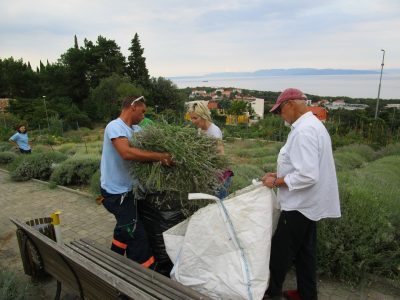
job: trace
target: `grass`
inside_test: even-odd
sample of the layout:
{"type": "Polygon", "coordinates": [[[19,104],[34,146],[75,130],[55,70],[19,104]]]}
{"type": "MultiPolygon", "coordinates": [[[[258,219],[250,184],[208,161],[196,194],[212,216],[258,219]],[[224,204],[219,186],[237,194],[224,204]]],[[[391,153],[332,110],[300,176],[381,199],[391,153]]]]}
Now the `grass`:
{"type": "Polygon", "coordinates": [[[21,279],[17,277],[17,275],[13,272],[4,269],[0,271],[0,299],[5,300],[20,300],[27,299],[27,295],[30,289],[30,285],[23,283],[21,279]]]}
{"type": "MultiPolygon", "coordinates": [[[[368,146],[360,144],[347,145],[336,149],[334,153],[340,192],[342,215],[341,219],[330,219],[319,222],[318,237],[318,262],[319,272],[334,278],[354,284],[362,281],[370,274],[391,279],[400,282],[400,155],[400,143],[375,150],[368,146]]],[[[232,164],[232,169],[235,173],[230,191],[233,192],[249,185],[254,178],[260,178],[266,171],[276,171],[276,160],[282,143],[248,140],[231,140],[225,143],[225,152],[232,164]]],[[[100,158],[101,142],[93,138],[93,142],[66,143],[52,148],[69,156],[71,160],[76,160],[88,151],[89,156],[100,158]]],[[[89,174],[96,173],[90,180],[91,189],[97,194],[98,190],[99,172],[90,171],[85,173],[82,168],[72,166],[68,168],[84,172],[84,182],[89,183],[89,174]]],[[[13,162],[1,165],[8,169],[13,169],[26,157],[18,154],[13,162]]],[[[3,151],[7,151],[8,145],[3,143],[3,151]]],[[[48,147],[43,146],[43,152],[48,147]]],[[[60,175],[61,178],[70,176],[60,175]]],[[[159,143],[154,147],[161,147],[159,143]]],[[[8,160],[6,153],[4,160],[8,160]]]]}
{"type": "Polygon", "coordinates": [[[348,282],[357,283],[363,280],[366,274],[372,274],[400,281],[400,208],[399,197],[400,189],[399,185],[400,179],[400,156],[387,156],[366,164],[362,168],[344,171],[338,173],[342,213],[342,218],[338,220],[325,220],[320,222],[319,233],[319,266],[321,272],[333,277],[339,278],[348,282]]]}

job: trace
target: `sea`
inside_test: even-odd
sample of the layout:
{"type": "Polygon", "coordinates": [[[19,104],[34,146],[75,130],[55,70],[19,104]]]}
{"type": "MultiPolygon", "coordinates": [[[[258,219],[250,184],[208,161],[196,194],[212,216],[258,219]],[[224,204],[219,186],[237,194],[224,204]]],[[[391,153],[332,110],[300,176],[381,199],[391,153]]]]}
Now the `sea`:
{"type": "MultiPolygon", "coordinates": [[[[238,77],[231,78],[203,77],[180,77],[170,78],[179,88],[194,87],[232,87],[244,89],[264,91],[273,91],[278,92],[290,87],[301,89],[304,93],[326,97],[341,97],[345,96],[353,98],[369,98],[376,99],[378,96],[380,74],[369,74],[365,75],[316,75],[290,76],[238,77]]],[[[393,99],[400,100],[400,74],[383,74],[382,78],[379,99],[393,99]]]]}

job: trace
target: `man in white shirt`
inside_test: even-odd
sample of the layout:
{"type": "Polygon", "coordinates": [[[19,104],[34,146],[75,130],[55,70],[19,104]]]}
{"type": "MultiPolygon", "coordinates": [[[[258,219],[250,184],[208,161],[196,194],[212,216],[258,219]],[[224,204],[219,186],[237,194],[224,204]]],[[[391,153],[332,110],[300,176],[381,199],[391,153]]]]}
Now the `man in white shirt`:
{"type": "Polygon", "coordinates": [[[295,299],[312,300],[317,299],[316,268],[316,222],[323,218],[337,218],[341,216],[337,181],[330,136],[325,127],[307,108],[306,103],[307,97],[298,89],[289,88],[282,92],[270,112],[280,115],[291,127],[286,143],[281,149],[278,158],[277,173],[266,173],[262,180],[264,185],[270,188],[278,187],[277,198],[281,208],[281,213],[276,231],[272,239],[270,265],[270,282],[264,299],[273,298],[282,294],[282,286],[288,271],[293,262],[296,268],[297,290],[283,292],[283,296],[287,299],[295,299]]]}

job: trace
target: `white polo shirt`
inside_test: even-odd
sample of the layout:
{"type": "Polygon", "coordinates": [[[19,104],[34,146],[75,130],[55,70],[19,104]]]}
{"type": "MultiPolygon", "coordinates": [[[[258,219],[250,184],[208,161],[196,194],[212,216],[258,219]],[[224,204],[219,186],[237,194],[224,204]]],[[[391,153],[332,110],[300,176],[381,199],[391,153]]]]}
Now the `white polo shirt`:
{"type": "Polygon", "coordinates": [[[325,127],[311,112],[307,112],[293,123],[286,144],[282,147],[278,156],[277,177],[283,177],[287,187],[280,187],[278,190],[277,198],[282,210],[289,211],[297,210],[311,220],[317,221],[323,218],[336,218],[341,216],[338,187],[334,160],[332,152],[331,139],[325,127]]]}

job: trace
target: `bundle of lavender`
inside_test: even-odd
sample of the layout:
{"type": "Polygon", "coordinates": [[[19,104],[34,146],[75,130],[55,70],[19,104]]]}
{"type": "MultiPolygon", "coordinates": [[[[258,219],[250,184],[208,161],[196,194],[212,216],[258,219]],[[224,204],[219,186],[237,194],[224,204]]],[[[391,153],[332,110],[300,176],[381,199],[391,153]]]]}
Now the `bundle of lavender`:
{"type": "Polygon", "coordinates": [[[163,124],[158,124],[154,126],[149,126],[137,133],[132,141],[132,146],[149,151],[163,152],[167,152],[172,155],[175,165],[171,167],[162,166],[159,162],[148,163],[138,162],[132,162],[130,168],[132,176],[137,178],[146,191],[151,194],[161,194],[163,197],[156,197],[156,205],[160,207],[171,208],[176,208],[180,207],[184,210],[190,207],[187,202],[187,194],[197,192],[212,194],[222,185],[222,181],[221,176],[222,172],[228,168],[228,162],[227,157],[217,154],[217,140],[203,135],[199,136],[194,128],[163,124]]]}

